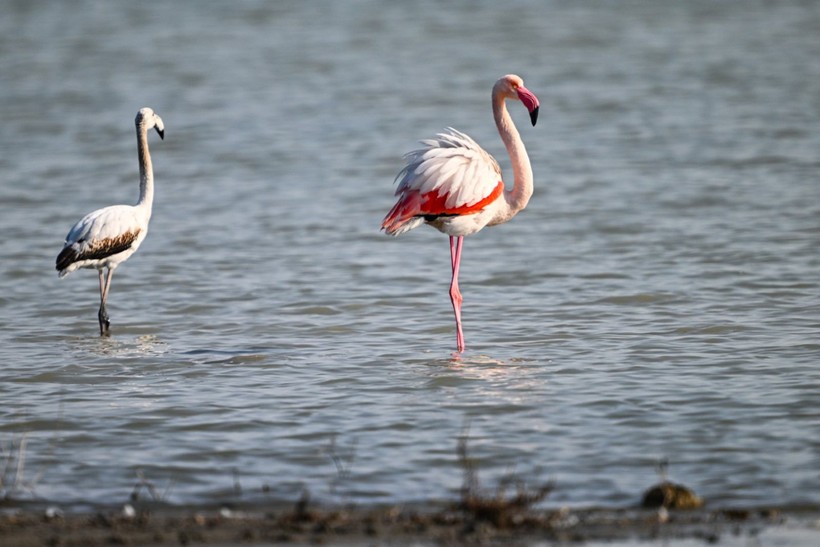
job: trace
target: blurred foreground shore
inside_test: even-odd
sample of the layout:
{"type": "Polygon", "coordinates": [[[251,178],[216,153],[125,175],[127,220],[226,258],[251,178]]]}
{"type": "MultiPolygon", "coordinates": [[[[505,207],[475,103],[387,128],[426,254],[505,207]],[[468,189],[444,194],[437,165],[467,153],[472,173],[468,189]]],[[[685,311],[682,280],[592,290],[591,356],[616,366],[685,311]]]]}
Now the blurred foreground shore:
{"type": "Polygon", "coordinates": [[[0,545],[4,546],[191,545],[471,545],[546,545],[571,543],[619,545],[820,545],[820,509],[813,507],[776,508],[772,507],[707,509],[688,511],[640,509],[540,509],[478,513],[443,502],[412,506],[389,506],[372,508],[312,506],[308,499],[295,504],[254,508],[218,507],[181,508],[158,505],[123,506],[77,514],[65,514],[55,508],[7,508],[0,515],[0,545]]]}

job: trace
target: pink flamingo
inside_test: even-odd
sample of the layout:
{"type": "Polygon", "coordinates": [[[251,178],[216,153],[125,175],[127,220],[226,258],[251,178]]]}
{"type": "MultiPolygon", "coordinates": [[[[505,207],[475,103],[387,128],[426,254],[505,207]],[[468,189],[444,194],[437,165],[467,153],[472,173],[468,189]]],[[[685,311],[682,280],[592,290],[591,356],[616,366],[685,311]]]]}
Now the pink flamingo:
{"type": "Polygon", "coordinates": [[[522,79],[516,75],[506,75],[495,83],[492,90],[492,108],[497,129],[510,157],[514,176],[513,189],[506,190],[498,163],[470,137],[451,128],[431,139],[421,141],[423,147],[405,155],[406,164],[396,177],[399,183],[395,194],[400,197],[383,221],[381,228],[389,235],[399,235],[425,223],[450,236],[450,248],[452,271],[450,294],[456,321],[458,352],[463,352],[465,347],[461,318],[461,306],[463,299],[458,287],[458,276],[464,236],[473,234],[485,227],[507,222],[527,205],[533,191],[533,174],[525,147],[506,107],[506,99],[520,100],[529,111],[532,124],[536,124],[540,104],[536,96],[524,87],[522,79]]]}

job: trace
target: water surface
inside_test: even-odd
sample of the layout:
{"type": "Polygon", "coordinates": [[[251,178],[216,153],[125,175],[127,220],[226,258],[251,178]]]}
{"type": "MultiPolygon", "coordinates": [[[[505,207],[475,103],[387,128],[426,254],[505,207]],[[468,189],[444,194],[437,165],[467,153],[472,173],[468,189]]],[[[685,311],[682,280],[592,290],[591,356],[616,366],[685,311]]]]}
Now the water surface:
{"type": "Polygon", "coordinates": [[[669,2],[652,3],[534,2],[353,2],[137,4],[8,2],[0,23],[0,151],[3,251],[0,285],[0,433],[5,459],[25,440],[25,467],[12,496],[66,504],[122,503],[140,480],[150,481],[170,504],[295,499],[305,490],[327,502],[401,502],[455,496],[462,482],[456,440],[466,434],[486,485],[512,473],[528,481],[555,480],[550,504],[630,506],[656,478],[655,464],[668,457],[672,476],[716,504],[820,503],[820,420],[817,363],[820,352],[820,8],[813,3],[669,2]],[[449,261],[447,238],[426,227],[392,240],[378,232],[404,152],[448,125],[466,131],[496,156],[509,177],[509,164],[492,122],[488,92],[499,75],[518,72],[542,101],[540,124],[530,128],[524,108],[510,105],[534,164],[537,193],[515,220],[466,239],[461,273],[467,353],[454,358],[455,336],[447,294],[449,261]],[[66,231],[85,213],[108,204],[135,202],[138,182],[133,117],[141,106],[152,106],[166,121],[166,141],[150,136],[157,188],[151,232],[138,253],[116,272],[110,297],[113,337],[97,337],[97,277],[85,270],[58,281],[53,265],[66,231]]]}

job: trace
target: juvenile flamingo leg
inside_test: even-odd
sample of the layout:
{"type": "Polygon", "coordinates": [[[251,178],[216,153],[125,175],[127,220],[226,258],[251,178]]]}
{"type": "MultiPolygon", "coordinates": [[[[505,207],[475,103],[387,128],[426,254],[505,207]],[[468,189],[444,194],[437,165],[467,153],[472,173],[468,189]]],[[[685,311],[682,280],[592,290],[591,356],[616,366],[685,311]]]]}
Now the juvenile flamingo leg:
{"type": "Polygon", "coordinates": [[[461,306],[463,299],[458,286],[458,278],[463,240],[462,236],[456,237],[450,236],[451,263],[452,265],[452,279],[450,287],[450,296],[454,311],[456,321],[457,335],[457,352],[464,352],[465,346],[461,318],[461,306]]]}
{"type": "Polygon", "coordinates": [[[103,270],[101,268],[99,272],[100,290],[101,302],[98,314],[98,319],[100,327],[100,332],[101,336],[109,335],[110,322],[106,307],[106,302],[111,282],[113,272],[110,268],[104,282],[103,270]]]}

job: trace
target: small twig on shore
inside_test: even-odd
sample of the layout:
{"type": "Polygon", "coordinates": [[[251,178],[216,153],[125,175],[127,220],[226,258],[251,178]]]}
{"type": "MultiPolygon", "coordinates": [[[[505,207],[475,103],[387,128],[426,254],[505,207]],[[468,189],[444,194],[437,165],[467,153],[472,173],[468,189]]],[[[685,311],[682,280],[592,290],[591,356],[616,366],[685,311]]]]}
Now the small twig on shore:
{"type": "Polygon", "coordinates": [[[173,480],[169,480],[168,484],[162,494],[159,494],[153,482],[146,479],[142,469],[137,469],[136,473],[138,480],[133,489],[130,498],[133,501],[138,501],[141,492],[143,488],[148,491],[153,501],[158,502],[164,502],[166,499],[173,485],[173,480]]]}
{"type": "Polygon", "coordinates": [[[15,445],[15,439],[11,438],[7,446],[0,445],[0,455],[3,459],[3,468],[0,474],[0,499],[10,499],[17,492],[27,492],[33,495],[37,483],[45,471],[38,472],[31,481],[25,481],[25,469],[28,438],[28,432],[23,432],[15,445]]]}
{"type": "Polygon", "coordinates": [[[336,469],[336,476],[331,482],[330,492],[335,494],[337,485],[347,479],[350,475],[352,464],[354,460],[356,452],[356,441],[354,440],[346,455],[340,455],[337,449],[336,435],[333,435],[326,450],[336,469]]]}
{"type": "Polygon", "coordinates": [[[238,469],[233,466],[232,471],[234,487],[234,493],[237,497],[241,497],[242,493],[242,490],[240,482],[239,473],[238,469]]]}
{"type": "Polygon", "coordinates": [[[354,440],[348,454],[344,457],[338,454],[335,435],[333,435],[328,448],[328,452],[336,468],[339,478],[346,478],[349,476],[356,449],[356,441],[354,440]]]}

